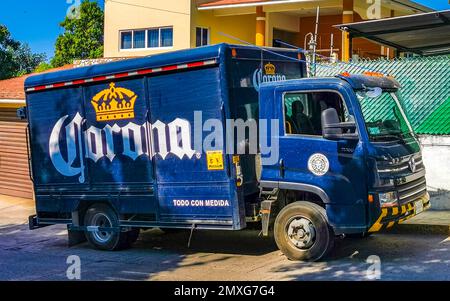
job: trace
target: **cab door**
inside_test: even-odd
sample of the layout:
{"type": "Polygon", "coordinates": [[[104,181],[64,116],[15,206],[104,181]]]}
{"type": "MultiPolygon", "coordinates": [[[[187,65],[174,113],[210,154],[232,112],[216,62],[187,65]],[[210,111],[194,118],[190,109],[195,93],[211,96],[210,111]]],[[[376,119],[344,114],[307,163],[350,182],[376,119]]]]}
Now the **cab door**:
{"type": "Polygon", "coordinates": [[[279,115],[284,119],[284,126],[280,126],[280,159],[277,166],[279,174],[280,186],[285,183],[302,190],[324,193],[328,217],[331,225],[339,225],[339,227],[350,227],[365,224],[365,207],[367,195],[366,174],[363,145],[359,140],[341,140],[335,141],[323,139],[321,117],[323,111],[330,108],[335,108],[338,113],[341,122],[354,120],[354,110],[350,100],[353,91],[348,91],[339,86],[325,89],[314,89],[306,86],[303,88],[287,91],[280,89],[275,91],[276,103],[281,103],[279,115]]]}

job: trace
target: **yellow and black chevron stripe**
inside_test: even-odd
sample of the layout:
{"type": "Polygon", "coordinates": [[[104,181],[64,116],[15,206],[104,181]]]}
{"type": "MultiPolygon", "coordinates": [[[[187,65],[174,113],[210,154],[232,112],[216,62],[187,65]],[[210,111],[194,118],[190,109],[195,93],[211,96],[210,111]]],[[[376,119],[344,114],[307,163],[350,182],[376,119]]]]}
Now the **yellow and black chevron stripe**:
{"type": "Polygon", "coordinates": [[[429,196],[427,194],[419,199],[418,199],[398,207],[382,208],[381,214],[375,223],[371,227],[368,232],[377,232],[383,229],[390,229],[395,225],[403,222],[415,216],[416,215],[414,203],[420,200],[424,203],[424,211],[430,208],[429,196]]]}

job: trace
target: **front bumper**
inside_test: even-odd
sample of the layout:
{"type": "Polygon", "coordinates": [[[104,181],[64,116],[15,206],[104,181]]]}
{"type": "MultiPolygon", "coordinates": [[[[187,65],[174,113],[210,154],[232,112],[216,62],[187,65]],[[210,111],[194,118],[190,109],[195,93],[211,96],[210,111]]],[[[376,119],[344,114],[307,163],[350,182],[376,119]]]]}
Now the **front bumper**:
{"type": "Polygon", "coordinates": [[[377,220],[370,228],[368,231],[369,233],[373,232],[377,232],[383,229],[390,229],[395,225],[403,222],[419,214],[415,212],[415,202],[422,201],[423,205],[424,211],[430,208],[430,198],[428,193],[427,193],[419,198],[412,201],[401,206],[385,208],[381,208],[381,214],[377,220]]]}

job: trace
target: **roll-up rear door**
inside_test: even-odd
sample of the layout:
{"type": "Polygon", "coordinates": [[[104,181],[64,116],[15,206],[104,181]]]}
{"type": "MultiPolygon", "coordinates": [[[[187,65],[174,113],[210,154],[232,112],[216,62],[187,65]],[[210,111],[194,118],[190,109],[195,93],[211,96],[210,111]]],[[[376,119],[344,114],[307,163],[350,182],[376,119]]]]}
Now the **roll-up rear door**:
{"type": "Polygon", "coordinates": [[[29,177],[29,172],[27,158],[27,150],[26,135],[25,131],[27,123],[18,119],[16,115],[16,109],[10,108],[0,108],[0,194],[28,198],[32,198],[32,184],[29,177]]]}

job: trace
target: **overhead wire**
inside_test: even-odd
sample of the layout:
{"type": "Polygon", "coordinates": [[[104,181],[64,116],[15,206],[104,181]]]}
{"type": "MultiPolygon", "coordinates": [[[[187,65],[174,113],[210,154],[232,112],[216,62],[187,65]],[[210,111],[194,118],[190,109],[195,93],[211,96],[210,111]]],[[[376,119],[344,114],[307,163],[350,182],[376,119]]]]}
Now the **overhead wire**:
{"type": "MultiPolygon", "coordinates": [[[[313,64],[305,60],[290,57],[270,50],[264,47],[258,46],[256,45],[236,37],[222,32],[218,32],[218,34],[237,41],[244,44],[258,48],[261,50],[271,54],[304,63],[309,64],[313,64]]],[[[381,73],[385,75],[384,73],[370,68],[360,66],[356,64],[345,62],[338,60],[336,60],[337,63],[344,64],[349,66],[353,66],[360,69],[367,71],[381,73]]],[[[286,46],[290,46],[291,48],[295,49],[304,54],[310,54],[302,48],[278,40],[277,42],[286,46]]],[[[341,67],[338,66],[332,66],[334,65],[316,63],[315,66],[319,66],[327,68],[331,68],[336,69],[341,67]]],[[[331,60],[332,58],[321,55],[316,53],[317,56],[325,58],[331,60]]]]}

